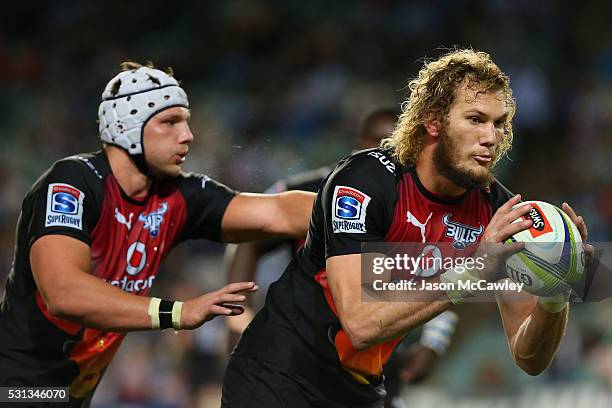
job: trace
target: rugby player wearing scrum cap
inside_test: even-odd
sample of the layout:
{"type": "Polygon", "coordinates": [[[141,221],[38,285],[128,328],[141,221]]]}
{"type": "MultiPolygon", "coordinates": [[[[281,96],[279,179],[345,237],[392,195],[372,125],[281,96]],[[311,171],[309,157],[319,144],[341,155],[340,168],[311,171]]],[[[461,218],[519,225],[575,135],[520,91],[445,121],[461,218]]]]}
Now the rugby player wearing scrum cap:
{"type": "Polygon", "coordinates": [[[190,115],[187,95],[170,73],[131,62],[122,63],[123,71],[110,81],[103,92],[98,114],[102,151],[60,159],[37,181],[25,197],[18,223],[14,263],[8,279],[0,313],[0,386],[69,386],[70,403],[58,406],[87,406],[106,368],[129,330],[194,329],[216,316],[242,313],[243,293],[258,289],[253,282],[232,283],[219,290],[183,302],[147,297],[161,261],[176,244],[189,239],[204,238],[215,241],[235,242],[272,236],[304,238],[315,194],[300,192],[267,195],[238,193],[204,175],[182,173],[181,168],[194,138],[188,123],[190,115]]]}

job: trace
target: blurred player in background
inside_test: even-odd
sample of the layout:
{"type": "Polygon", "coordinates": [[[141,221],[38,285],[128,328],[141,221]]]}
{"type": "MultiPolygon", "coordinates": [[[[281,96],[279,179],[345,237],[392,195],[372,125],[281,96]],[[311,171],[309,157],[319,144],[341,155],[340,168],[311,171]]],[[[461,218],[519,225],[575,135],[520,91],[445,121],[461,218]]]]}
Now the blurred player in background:
{"type": "Polygon", "coordinates": [[[0,386],[69,386],[70,404],[58,403],[63,407],[87,406],[106,368],[128,331],[159,329],[195,329],[214,317],[241,314],[246,292],[257,290],[253,282],[232,283],[217,291],[181,302],[147,297],[161,261],[174,246],[185,240],[203,238],[216,241],[235,242],[278,235],[297,239],[305,236],[314,198],[312,193],[290,192],[273,195],[240,194],[204,175],[182,173],[181,168],[194,138],[189,126],[190,113],[187,96],[171,73],[130,62],[122,63],[123,71],[113,78],[105,88],[99,108],[99,130],[103,148],[96,153],[75,155],[58,161],[36,182],[24,200],[18,224],[13,267],[7,282],[0,313],[0,386]]]}
{"type": "MultiPolygon", "coordinates": [[[[438,357],[447,351],[457,320],[457,315],[451,310],[444,312],[425,325],[420,341],[407,346],[399,347],[390,362],[384,369],[387,390],[386,405],[391,406],[393,400],[399,393],[401,383],[410,383],[422,381],[431,371],[438,357]]],[[[266,286],[261,284],[261,275],[265,274],[264,282],[275,281],[283,271],[257,268],[260,259],[265,255],[280,248],[289,248],[293,257],[303,245],[305,240],[271,239],[227,246],[226,256],[228,283],[257,280],[261,289],[266,290],[266,286]]],[[[392,108],[376,109],[366,115],[362,122],[355,141],[355,151],[375,148],[379,146],[382,139],[390,136],[395,126],[399,113],[392,108]]],[[[318,169],[295,175],[275,183],[266,193],[277,193],[294,190],[317,191],[326,177],[332,172],[334,166],[325,166],[318,169]]],[[[253,297],[249,297],[244,314],[229,318],[226,322],[228,329],[228,350],[232,350],[244,330],[253,318],[253,311],[259,308],[253,297]]]]}
{"type": "MultiPolygon", "coordinates": [[[[386,394],[381,370],[404,335],[470,295],[467,291],[413,291],[414,297],[435,295],[441,300],[404,302],[362,301],[361,278],[361,244],[368,242],[427,242],[463,245],[482,243],[502,243],[509,237],[532,226],[530,220],[514,222],[531,209],[529,205],[512,207],[520,202],[520,196],[512,194],[492,176],[492,167],[511,146],[515,105],[508,78],[493,62],[488,54],[469,50],[456,50],[424,65],[417,77],[409,83],[410,94],[392,136],[383,142],[383,148],[358,152],[342,160],[325,181],[317,196],[306,243],[280,279],[270,287],[265,305],[243,334],[230,359],[224,380],[222,407],[260,406],[271,407],[381,407],[386,394]],[[471,242],[447,233],[443,219],[449,213],[453,223],[476,231],[471,242]]],[[[497,298],[511,354],[517,365],[525,372],[535,376],[549,365],[564,334],[568,310],[565,294],[552,299],[526,295],[528,302],[508,301],[511,294],[499,292],[497,298]]],[[[486,269],[466,272],[470,279],[493,279],[503,257],[522,248],[520,242],[503,246],[502,253],[487,257],[486,269]]],[[[458,281],[461,272],[451,268],[426,280],[433,283],[458,281]]],[[[564,209],[576,224],[586,241],[586,224],[565,204],[564,209]]]]}

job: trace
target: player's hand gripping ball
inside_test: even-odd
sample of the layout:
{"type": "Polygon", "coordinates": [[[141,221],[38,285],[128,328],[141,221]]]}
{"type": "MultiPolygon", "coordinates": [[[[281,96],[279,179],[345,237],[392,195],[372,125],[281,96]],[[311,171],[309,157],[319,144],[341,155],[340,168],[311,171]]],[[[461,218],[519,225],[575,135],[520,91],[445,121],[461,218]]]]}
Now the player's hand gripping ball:
{"type": "Polygon", "coordinates": [[[520,232],[509,238],[506,242],[525,242],[525,249],[509,257],[506,262],[506,273],[513,281],[524,284],[523,289],[532,294],[545,297],[553,296],[571,289],[571,285],[579,281],[585,269],[585,260],[581,236],[576,226],[565,212],[553,205],[542,201],[527,201],[517,205],[531,204],[532,209],[527,215],[514,222],[531,219],[533,225],[528,229],[520,232]]]}

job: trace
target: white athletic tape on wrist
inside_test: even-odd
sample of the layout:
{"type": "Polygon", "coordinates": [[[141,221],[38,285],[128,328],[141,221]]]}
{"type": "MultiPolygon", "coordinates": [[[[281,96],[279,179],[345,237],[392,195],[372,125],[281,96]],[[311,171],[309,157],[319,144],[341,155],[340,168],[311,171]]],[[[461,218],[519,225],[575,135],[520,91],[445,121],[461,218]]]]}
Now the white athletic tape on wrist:
{"type": "Polygon", "coordinates": [[[565,309],[569,304],[568,299],[569,301],[570,292],[564,292],[557,295],[550,297],[538,297],[538,303],[542,309],[549,313],[558,313],[565,309]]]}
{"type": "Polygon", "coordinates": [[[453,290],[449,289],[446,292],[450,300],[454,304],[461,303],[465,298],[474,296],[472,292],[467,289],[458,289],[458,281],[469,281],[476,282],[482,279],[472,275],[469,270],[463,268],[463,271],[458,271],[454,268],[451,268],[439,276],[442,283],[452,283],[453,290]]]}
{"type": "Polygon", "coordinates": [[[422,345],[434,351],[440,355],[444,354],[448,348],[458,320],[457,314],[453,311],[447,310],[433,319],[423,325],[423,330],[420,341],[422,345]]]}
{"type": "Polygon", "coordinates": [[[181,330],[181,318],[183,302],[175,301],[173,305],[172,314],[172,321],[173,327],[175,331],[181,330]]]}
{"type": "Polygon", "coordinates": [[[161,299],[154,297],[153,296],[150,300],[148,311],[148,315],[150,316],[151,320],[151,329],[156,330],[160,329],[159,310],[161,299]]]}

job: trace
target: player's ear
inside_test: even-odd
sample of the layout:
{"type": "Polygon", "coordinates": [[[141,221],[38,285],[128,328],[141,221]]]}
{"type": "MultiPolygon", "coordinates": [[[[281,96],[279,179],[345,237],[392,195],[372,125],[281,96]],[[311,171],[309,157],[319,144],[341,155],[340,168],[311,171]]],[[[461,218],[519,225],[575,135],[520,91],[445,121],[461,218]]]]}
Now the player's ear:
{"type": "Polygon", "coordinates": [[[428,134],[432,137],[436,138],[438,137],[440,133],[441,127],[440,121],[433,115],[427,115],[424,122],[424,126],[428,134]]]}

